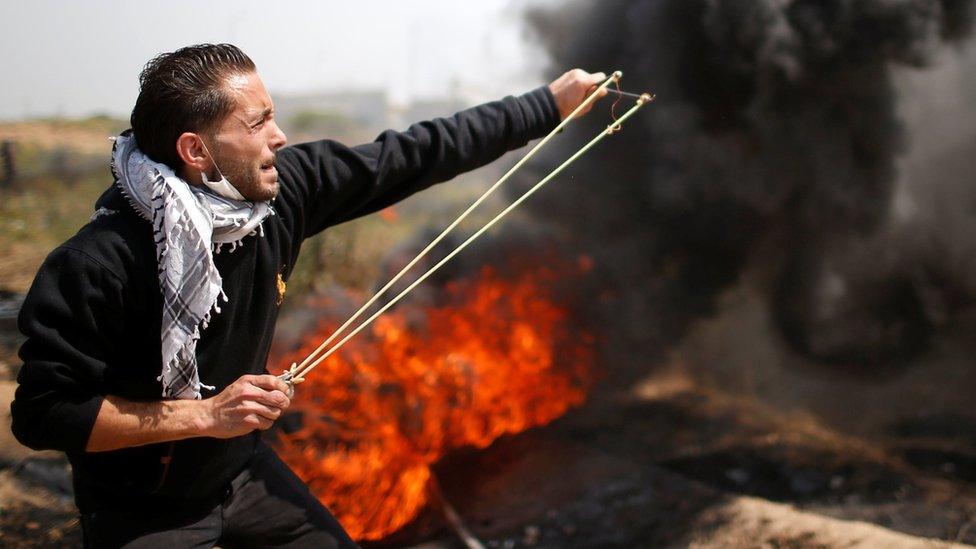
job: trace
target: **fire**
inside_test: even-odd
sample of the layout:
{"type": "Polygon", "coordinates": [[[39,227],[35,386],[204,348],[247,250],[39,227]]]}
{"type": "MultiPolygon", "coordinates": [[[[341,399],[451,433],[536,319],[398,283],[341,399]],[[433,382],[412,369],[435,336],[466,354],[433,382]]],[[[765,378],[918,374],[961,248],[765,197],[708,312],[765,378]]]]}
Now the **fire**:
{"type": "MultiPolygon", "coordinates": [[[[379,539],[395,531],[417,516],[428,501],[431,466],[450,449],[465,446],[485,447],[501,436],[545,424],[583,402],[590,384],[592,338],[569,327],[568,311],[547,294],[559,275],[551,268],[540,268],[506,280],[487,267],[471,280],[447,284],[441,305],[427,308],[402,306],[374,322],[371,338],[354,339],[321,364],[299,388],[293,407],[304,414],[303,426],[297,433],[280,435],[277,451],[356,539],[379,539]]],[[[280,360],[284,364],[300,361],[336,328],[332,324],[307,336],[301,348],[280,360]]]]}
{"type": "Polygon", "coordinates": [[[389,206],[379,211],[379,216],[385,221],[389,223],[393,223],[399,219],[399,214],[395,206],[389,206]]]}

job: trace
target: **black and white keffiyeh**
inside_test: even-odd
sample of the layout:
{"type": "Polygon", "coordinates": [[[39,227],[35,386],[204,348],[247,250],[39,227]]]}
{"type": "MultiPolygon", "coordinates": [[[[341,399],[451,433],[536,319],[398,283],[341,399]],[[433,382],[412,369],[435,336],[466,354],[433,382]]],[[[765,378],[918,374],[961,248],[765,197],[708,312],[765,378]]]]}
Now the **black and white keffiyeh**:
{"type": "Polygon", "coordinates": [[[222,279],[215,265],[212,253],[219,253],[221,245],[228,245],[233,252],[244,237],[258,232],[263,236],[262,221],[273,212],[268,202],[253,203],[219,196],[208,189],[188,184],[164,164],[153,161],[139,150],[135,139],[128,134],[115,138],[112,161],[112,168],[118,184],[136,211],[153,224],[159,279],[163,300],[161,336],[162,348],[162,396],[172,398],[201,398],[201,388],[214,389],[200,382],[196,354],[196,345],[202,330],[207,327],[212,313],[220,313],[218,299],[228,300],[222,289],[222,279]]]}

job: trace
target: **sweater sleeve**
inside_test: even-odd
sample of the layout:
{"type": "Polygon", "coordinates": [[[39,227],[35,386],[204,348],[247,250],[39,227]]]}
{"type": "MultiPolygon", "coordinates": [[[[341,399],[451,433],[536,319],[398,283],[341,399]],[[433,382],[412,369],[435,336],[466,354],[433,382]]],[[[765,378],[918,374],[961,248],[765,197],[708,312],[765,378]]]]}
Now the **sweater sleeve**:
{"type": "Polygon", "coordinates": [[[301,213],[297,218],[296,234],[306,238],[330,226],[377,211],[429,186],[490,163],[506,152],[523,146],[530,140],[543,136],[559,124],[560,118],[554,97],[545,85],[522,96],[511,96],[462,111],[452,116],[413,124],[405,132],[385,131],[374,142],[350,148],[328,139],[289,147],[279,153],[278,166],[282,179],[291,185],[283,186],[282,197],[301,213]]]}
{"type": "Polygon", "coordinates": [[[18,376],[18,386],[11,408],[13,433],[20,442],[34,449],[54,449],[72,453],[83,453],[104,396],[104,371],[111,358],[113,342],[118,343],[121,319],[121,281],[111,272],[82,251],[61,246],[42,265],[24,302],[18,318],[19,328],[27,338],[19,351],[23,364],[18,376]]]}

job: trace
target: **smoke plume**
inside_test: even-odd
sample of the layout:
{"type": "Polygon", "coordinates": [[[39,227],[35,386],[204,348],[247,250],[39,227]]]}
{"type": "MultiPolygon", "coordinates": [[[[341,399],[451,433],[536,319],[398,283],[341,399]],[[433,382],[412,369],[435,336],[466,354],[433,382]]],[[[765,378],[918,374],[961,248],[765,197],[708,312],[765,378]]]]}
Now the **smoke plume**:
{"type": "MultiPolygon", "coordinates": [[[[952,311],[976,296],[971,277],[918,237],[918,225],[892,225],[900,160],[913,143],[900,116],[897,71],[925,69],[969,35],[974,4],[967,0],[600,0],[537,8],[529,14],[530,27],[551,56],[553,77],[570,67],[624,72],[624,89],[655,92],[659,98],[572,168],[573,177],[526,204],[536,219],[545,220],[568,248],[581,250],[594,259],[597,280],[589,313],[596,323],[609,327],[608,346],[621,353],[663,351],[686,331],[690,322],[715,310],[717,296],[751,267],[764,272],[771,311],[786,341],[800,352],[822,361],[875,366],[895,362],[920,350],[952,311]]],[[[534,168],[539,176],[609,122],[599,108],[549,149],[534,168]]],[[[961,145],[960,155],[973,155],[976,145],[961,145]]],[[[526,176],[516,193],[537,179],[526,176]]]]}

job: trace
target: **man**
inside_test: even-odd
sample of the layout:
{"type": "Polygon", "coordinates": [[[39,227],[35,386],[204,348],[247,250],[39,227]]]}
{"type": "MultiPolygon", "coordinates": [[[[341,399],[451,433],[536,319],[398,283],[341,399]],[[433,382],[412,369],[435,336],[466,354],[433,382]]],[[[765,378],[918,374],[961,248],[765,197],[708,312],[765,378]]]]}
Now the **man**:
{"type": "Polygon", "coordinates": [[[250,59],[232,45],[199,45],[164,54],[149,62],[140,76],[140,93],[131,116],[132,130],[117,138],[111,164],[117,181],[99,198],[94,219],[45,260],[23,305],[19,323],[27,339],[21,350],[23,365],[12,410],[14,435],[29,448],[63,450],[72,462],[76,497],[87,546],[285,546],[340,547],[355,546],[343,529],[259,437],[290,406],[287,384],[266,372],[266,361],[284,286],[294,266],[303,240],[335,224],[376,211],[431,185],[480,166],[552,130],[604,76],[574,69],[544,88],[410,127],[403,133],[386,131],[375,142],[352,148],[327,140],[289,147],[274,118],[274,107],[250,59]]]}

